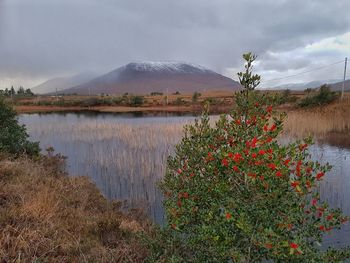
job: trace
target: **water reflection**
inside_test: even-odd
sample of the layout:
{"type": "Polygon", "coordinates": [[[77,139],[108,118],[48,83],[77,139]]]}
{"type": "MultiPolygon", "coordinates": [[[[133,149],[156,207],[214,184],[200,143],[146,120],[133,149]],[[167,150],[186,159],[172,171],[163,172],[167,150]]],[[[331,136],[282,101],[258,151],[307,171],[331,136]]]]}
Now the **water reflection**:
{"type": "MultiPolygon", "coordinates": [[[[152,115],[142,116],[136,116],[132,114],[114,114],[56,113],[54,114],[24,114],[20,116],[20,122],[27,125],[30,136],[34,140],[40,141],[43,149],[52,146],[59,152],[68,157],[68,172],[72,175],[88,175],[97,185],[106,197],[121,200],[128,200],[128,205],[147,207],[147,213],[158,223],[163,222],[162,197],[156,186],[156,182],[165,174],[165,164],[167,156],[171,154],[175,145],[181,138],[183,125],[194,120],[193,116],[178,116],[170,115],[161,117],[152,115]]],[[[340,207],[346,215],[350,215],[350,167],[350,150],[325,144],[311,147],[313,158],[325,162],[330,162],[334,167],[320,186],[321,197],[329,202],[332,207],[340,207]]],[[[337,243],[341,245],[350,245],[350,228],[348,224],[340,231],[336,231],[326,238],[325,245],[337,243]]]]}
{"type": "Polygon", "coordinates": [[[188,116],[157,117],[151,116],[139,118],[132,114],[79,114],[70,113],[66,114],[33,114],[20,116],[20,121],[26,125],[32,140],[40,141],[42,150],[52,145],[56,151],[68,157],[67,164],[69,175],[86,175],[92,178],[97,185],[108,198],[123,200],[128,200],[127,205],[134,206],[148,207],[148,214],[158,222],[163,222],[163,213],[161,205],[161,194],[155,186],[157,182],[165,172],[165,166],[166,158],[172,153],[173,147],[181,138],[183,124],[193,121],[194,117],[188,116]]]}

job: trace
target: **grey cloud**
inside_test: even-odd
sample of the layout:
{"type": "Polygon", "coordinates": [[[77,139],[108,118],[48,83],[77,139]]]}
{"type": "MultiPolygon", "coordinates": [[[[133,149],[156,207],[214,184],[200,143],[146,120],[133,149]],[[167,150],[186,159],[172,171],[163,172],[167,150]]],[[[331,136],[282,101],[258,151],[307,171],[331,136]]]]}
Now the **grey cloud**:
{"type": "Polygon", "coordinates": [[[329,1],[269,0],[232,1],[228,0],[126,0],[69,0],[0,0],[0,76],[22,76],[37,77],[63,75],[88,70],[107,71],[131,61],[148,60],[177,60],[194,62],[222,72],[226,67],[238,67],[241,63],[241,53],[248,51],[252,51],[267,59],[262,65],[267,69],[285,70],[290,67],[294,69],[306,67],[312,58],[291,59],[290,63],[281,62],[278,57],[267,56],[272,52],[288,52],[324,38],[344,33],[350,28],[350,18],[347,14],[350,4],[348,0],[329,1]]]}
{"type": "Polygon", "coordinates": [[[281,72],[289,70],[294,70],[302,68],[305,68],[311,65],[312,63],[311,59],[307,57],[287,57],[281,58],[276,55],[272,55],[266,54],[268,55],[263,56],[260,61],[259,68],[265,70],[273,70],[279,72],[281,72]]]}

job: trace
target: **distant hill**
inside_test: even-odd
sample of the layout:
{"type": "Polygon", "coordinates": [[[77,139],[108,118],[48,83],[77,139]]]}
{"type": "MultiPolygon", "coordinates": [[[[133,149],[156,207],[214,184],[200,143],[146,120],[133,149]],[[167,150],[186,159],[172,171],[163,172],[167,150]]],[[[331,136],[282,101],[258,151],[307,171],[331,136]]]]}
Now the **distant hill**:
{"type": "Polygon", "coordinates": [[[52,93],[56,92],[56,90],[59,92],[70,87],[82,84],[96,77],[97,75],[96,73],[88,72],[85,72],[69,77],[61,77],[55,78],[48,80],[41,84],[32,88],[31,90],[35,93],[39,94],[52,93]]]}
{"type": "Polygon", "coordinates": [[[308,88],[314,89],[319,87],[324,84],[331,84],[336,83],[340,81],[339,79],[332,79],[328,80],[319,80],[310,82],[298,83],[289,83],[281,85],[271,88],[269,89],[278,90],[284,89],[297,90],[304,90],[308,88]]]}
{"type": "MultiPolygon", "coordinates": [[[[341,81],[342,82],[338,82],[330,85],[332,90],[335,91],[341,91],[342,89],[343,82],[341,81]]],[[[344,91],[349,92],[350,92],[350,79],[349,79],[345,81],[344,91]]]]}
{"type": "Polygon", "coordinates": [[[192,92],[196,91],[200,92],[214,90],[238,90],[240,87],[239,83],[229,78],[219,74],[213,71],[197,65],[187,63],[173,62],[142,62],[138,63],[131,63],[119,68],[85,83],[62,91],[67,94],[73,93],[82,94],[122,94],[126,93],[139,94],[145,94],[155,92],[172,93],[178,91],[182,93],[187,92],[192,92]]]}

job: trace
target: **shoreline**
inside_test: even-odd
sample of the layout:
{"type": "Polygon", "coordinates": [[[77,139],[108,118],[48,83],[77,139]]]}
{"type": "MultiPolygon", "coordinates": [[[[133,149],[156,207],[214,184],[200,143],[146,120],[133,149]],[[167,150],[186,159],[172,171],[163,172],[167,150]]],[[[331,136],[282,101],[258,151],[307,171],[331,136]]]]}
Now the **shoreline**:
{"type": "MultiPolygon", "coordinates": [[[[142,106],[138,107],[122,106],[95,106],[91,107],[73,106],[68,107],[52,106],[29,106],[19,105],[14,107],[15,111],[19,114],[28,113],[42,113],[65,112],[79,112],[86,111],[105,113],[131,113],[140,112],[149,113],[153,112],[176,113],[201,113],[204,109],[204,107],[200,105],[196,105],[184,106],[186,105],[176,106],[172,105],[166,106],[142,106]]],[[[214,105],[210,107],[210,113],[223,113],[227,112],[232,109],[232,105],[221,106],[214,105]]]]}

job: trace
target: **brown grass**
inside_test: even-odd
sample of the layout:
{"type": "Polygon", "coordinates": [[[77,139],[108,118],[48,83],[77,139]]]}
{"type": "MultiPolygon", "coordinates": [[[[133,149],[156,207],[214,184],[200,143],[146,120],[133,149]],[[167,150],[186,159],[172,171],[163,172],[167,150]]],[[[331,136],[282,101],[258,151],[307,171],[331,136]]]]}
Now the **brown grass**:
{"type": "MultiPolygon", "coordinates": [[[[30,113],[51,112],[74,111],[84,111],[117,112],[196,112],[203,112],[203,101],[209,98],[215,99],[216,103],[211,108],[213,113],[221,113],[226,112],[233,106],[233,98],[234,92],[230,91],[211,91],[202,93],[197,102],[193,104],[192,99],[193,93],[177,94],[168,94],[168,106],[165,100],[166,94],[160,95],[145,95],[145,103],[140,107],[136,107],[121,105],[106,105],[90,107],[84,106],[83,102],[89,99],[94,98],[98,99],[102,96],[90,96],[68,95],[61,98],[55,98],[55,96],[42,96],[27,98],[18,98],[14,101],[14,107],[17,113],[30,113]],[[51,103],[55,103],[63,98],[62,105],[50,105],[51,103]],[[185,103],[178,105],[175,103],[179,97],[185,103]],[[81,102],[76,105],[71,106],[70,102],[81,102]],[[50,104],[48,105],[39,105],[44,102],[50,104]]],[[[114,96],[109,96],[108,99],[118,98],[114,96]]],[[[9,103],[13,103],[12,99],[8,99],[9,103]]]]}
{"type": "Polygon", "coordinates": [[[46,106],[28,105],[18,105],[13,107],[17,113],[33,113],[52,112],[64,112],[83,111],[88,110],[87,108],[81,107],[68,107],[50,106],[46,106]]]}
{"type": "Polygon", "coordinates": [[[150,231],[150,224],[135,213],[131,215],[125,215],[119,211],[119,204],[107,201],[87,178],[81,177],[68,177],[58,171],[55,163],[45,158],[44,161],[34,162],[28,159],[10,160],[3,157],[0,161],[0,261],[5,262],[142,262],[148,252],[139,240],[138,233],[150,231]]]}
{"type": "MultiPolygon", "coordinates": [[[[49,106],[23,105],[13,106],[17,113],[39,113],[62,112],[70,112],[89,111],[102,112],[117,113],[140,112],[156,112],[185,113],[201,113],[204,108],[202,105],[198,104],[196,105],[181,105],[177,106],[173,105],[155,106],[143,106],[139,107],[121,106],[105,106],[83,107],[71,107],[49,106]]],[[[224,104],[219,105],[214,105],[210,106],[210,112],[214,114],[228,112],[232,108],[231,104],[224,104]]]]}
{"type": "Polygon", "coordinates": [[[287,118],[284,124],[284,133],[296,137],[301,137],[309,135],[316,136],[319,140],[334,141],[337,145],[346,144],[343,146],[350,145],[350,96],[346,96],[344,101],[331,104],[326,106],[308,109],[303,109],[287,110],[287,118]]]}

